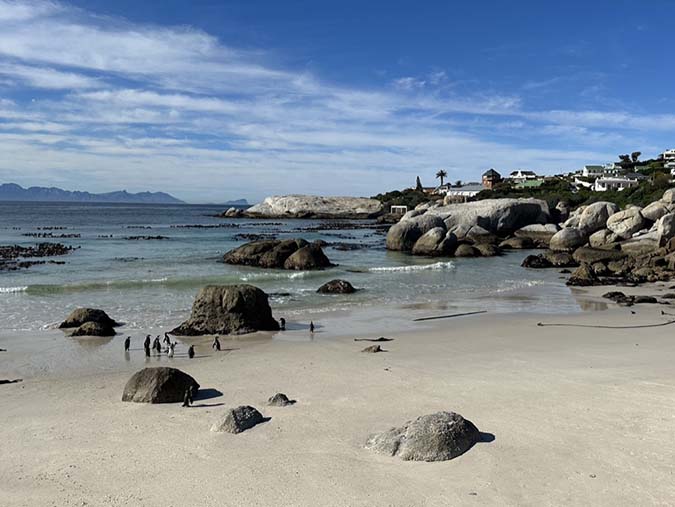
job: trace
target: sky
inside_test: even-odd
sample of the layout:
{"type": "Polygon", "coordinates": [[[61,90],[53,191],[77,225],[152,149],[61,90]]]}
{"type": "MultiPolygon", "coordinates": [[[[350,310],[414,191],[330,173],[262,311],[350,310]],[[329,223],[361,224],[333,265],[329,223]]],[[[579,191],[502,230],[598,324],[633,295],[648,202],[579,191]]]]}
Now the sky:
{"type": "Polygon", "coordinates": [[[674,0],[569,0],[564,2],[477,0],[471,2],[445,1],[200,0],[30,1],[0,0],[0,181],[96,192],[119,190],[168,192],[189,202],[221,202],[245,197],[252,203],[270,195],[297,193],[368,196],[413,185],[418,174],[426,186],[433,186],[437,170],[444,169],[450,180],[475,181],[491,166],[504,174],[521,168],[548,174],[576,170],[588,163],[605,163],[636,150],[650,158],[675,145],[675,38],[672,34],[674,0]]]}

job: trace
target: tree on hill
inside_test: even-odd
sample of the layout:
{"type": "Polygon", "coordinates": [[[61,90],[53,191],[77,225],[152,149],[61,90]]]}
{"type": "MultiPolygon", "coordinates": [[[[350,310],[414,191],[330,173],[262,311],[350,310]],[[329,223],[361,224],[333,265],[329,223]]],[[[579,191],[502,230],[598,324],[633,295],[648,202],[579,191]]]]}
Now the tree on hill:
{"type": "Polygon", "coordinates": [[[637,164],[638,160],[642,153],[640,151],[636,151],[631,154],[631,159],[633,163],[633,164],[637,164]]]}
{"type": "Polygon", "coordinates": [[[416,190],[419,191],[423,191],[423,187],[419,176],[417,176],[416,181],[416,190]]]}
{"type": "Polygon", "coordinates": [[[446,171],[441,169],[436,174],[436,178],[439,179],[440,179],[440,185],[443,186],[444,182],[444,178],[447,177],[447,173],[446,171]]]}

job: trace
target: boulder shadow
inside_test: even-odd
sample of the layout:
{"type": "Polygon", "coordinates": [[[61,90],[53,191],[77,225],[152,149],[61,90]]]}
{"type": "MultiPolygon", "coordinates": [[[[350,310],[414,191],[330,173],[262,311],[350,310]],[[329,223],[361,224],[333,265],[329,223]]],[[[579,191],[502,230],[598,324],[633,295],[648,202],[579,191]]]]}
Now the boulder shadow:
{"type": "Polygon", "coordinates": [[[477,442],[478,443],[489,443],[494,442],[496,438],[494,434],[487,432],[481,432],[483,431],[479,432],[479,438],[477,442]]]}
{"type": "Polygon", "coordinates": [[[206,388],[204,389],[200,388],[197,392],[196,396],[194,398],[195,401],[207,400],[223,396],[222,392],[216,389],[210,388],[206,388]]]}

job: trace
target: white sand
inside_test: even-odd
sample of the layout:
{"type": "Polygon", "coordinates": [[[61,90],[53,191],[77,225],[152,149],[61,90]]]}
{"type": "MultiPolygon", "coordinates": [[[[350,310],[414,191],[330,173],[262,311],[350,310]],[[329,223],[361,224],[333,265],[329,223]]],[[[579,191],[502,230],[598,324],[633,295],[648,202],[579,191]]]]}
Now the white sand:
{"type": "Polygon", "coordinates": [[[573,316],[480,316],[439,321],[436,331],[407,332],[382,345],[389,352],[373,355],[358,352],[369,343],[355,343],[350,339],[264,342],[200,360],[175,359],[173,364],[194,376],[204,388],[219,389],[224,395],[196,402],[196,407],[123,403],[119,399],[130,372],[62,379],[53,377],[27,379],[23,383],[1,386],[0,435],[0,503],[4,506],[136,505],[153,506],[401,506],[498,505],[674,505],[675,497],[675,325],[626,331],[565,327],[537,327],[537,321],[611,325],[629,325],[663,322],[662,306],[641,305],[573,316]],[[362,449],[368,434],[438,410],[455,410],[495,437],[492,443],[480,443],[456,460],[439,463],[405,462],[362,449]],[[208,430],[227,406],[253,404],[272,420],[240,435],[216,434],[208,430]],[[279,390],[298,400],[296,406],[267,408],[264,400],[279,390]]]}

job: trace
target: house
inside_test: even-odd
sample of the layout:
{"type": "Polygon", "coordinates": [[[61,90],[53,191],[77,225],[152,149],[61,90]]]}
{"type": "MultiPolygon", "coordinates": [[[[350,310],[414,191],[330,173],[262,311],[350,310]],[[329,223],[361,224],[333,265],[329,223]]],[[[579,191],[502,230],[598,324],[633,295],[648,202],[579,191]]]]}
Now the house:
{"type": "Polygon", "coordinates": [[[605,166],[599,165],[585,165],[580,172],[582,177],[590,178],[599,177],[604,175],[605,171],[605,166]]]}
{"type": "Polygon", "coordinates": [[[482,175],[482,184],[484,188],[492,190],[496,184],[502,181],[502,177],[497,171],[491,168],[482,175]]]}
{"type": "Polygon", "coordinates": [[[671,149],[664,151],[661,155],[662,160],[663,158],[664,164],[664,168],[670,170],[671,175],[675,176],[675,149],[671,149]]]}
{"type": "Polygon", "coordinates": [[[406,205],[392,205],[390,208],[390,214],[395,215],[405,215],[406,212],[407,214],[408,208],[406,205]]]}
{"type": "Polygon", "coordinates": [[[459,187],[450,187],[447,192],[445,197],[446,202],[464,202],[473,197],[485,189],[482,183],[469,183],[459,187]]]}
{"type": "Polygon", "coordinates": [[[507,178],[515,183],[523,182],[529,180],[535,180],[539,177],[532,171],[524,170],[518,170],[510,173],[509,178],[507,178]]]}
{"type": "Polygon", "coordinates": [[[619,191],[639,185],[639,181],[637,178],[619,177],[599,177],[595,182],[592,189],[597,192],[612,191],[619,191]]]}

